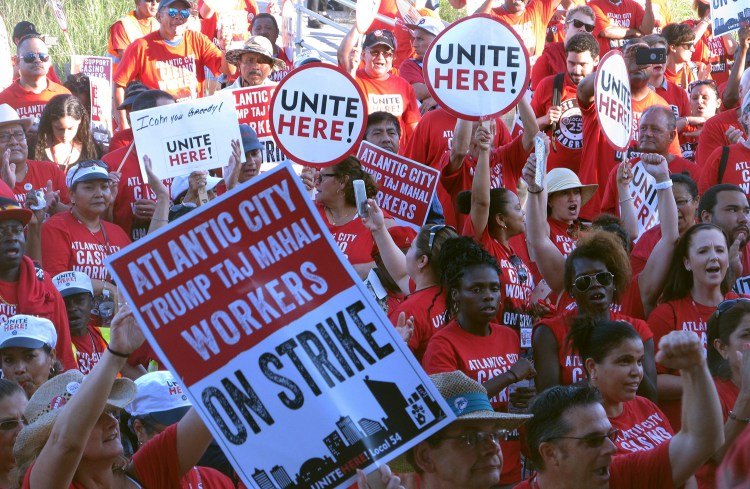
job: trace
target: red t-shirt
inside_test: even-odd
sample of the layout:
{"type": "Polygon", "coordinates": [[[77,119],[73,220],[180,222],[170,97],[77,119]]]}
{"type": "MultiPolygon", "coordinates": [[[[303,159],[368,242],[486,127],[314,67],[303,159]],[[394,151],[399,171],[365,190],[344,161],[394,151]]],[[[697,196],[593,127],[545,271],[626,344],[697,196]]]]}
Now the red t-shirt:
{"type": "Polygon", "coordinates": [[[107,343],[102,334],[101,330],[97,327],[89,323],[86,334],[82,336],[71,336],[74,352],[76,356],[78,370],[85,375],[88,375],[93,367],[97,364],[107,347],[107,343]]]}
{"type": "Polygon", "coordinates": [[[746,195],[750,195],[750,150],[742,143],[738,143],[729,146],[729,152],[725,169],[721,181],[719,181],[719,175],[720,165],[723,147],[717,147],[702,165],[703,170],[698,180],[698,188],[701,195],[709,188],[714,185],[721,183],[727,183],[737,185],[744,191],[746,195]]]}
{"type": "Polygon", "coordinates": [[[362,68],[356,74],[356,81],[367,98],[368,113],[379,111],[384,111],[398,117],[401,127],[401,145],[406,146],[413,131],[410,125],[420,120],[419,108],[414,90],[409,82],[399,76],[391,75],[386,79],[382,80],[371,78],[362,68]]]}
{"type": "Polygon", "coordinates": [[[630,254],[631,272],[633,276],[640,274],[643,270],[655,246],[661,238],[661,229],[660,224],[656,224],[656,225],[644,232],[639,238],[637,242],[632,249],[630,254]]]}
{"type": "MultiPolygon", "coordinates": [[[[543,52],[534,65],[532,69],[530,86],[534,93],[534,98],[532,98],[532,107],[534,99],[537,97],[538,85],[543,79],[549,76],[567,72],[567,56],[565,50],[564,41],[547,43],[543,52]]],[[[566,82],[569,76],[566,76],[566,82]]]]}
{"type": "MultiPolygon", "coordinates": [[[[156,201],[156,196],[147,183],[142,180],[138,159],[137,150],[133,148],[122,166],[117,196],[114,202],[113,213],[113,222],[117,225],[134,241],[143,238],[147,233],[151,221],[137,218],[135,214],[135,201],[142,199],[156,201]]],[[[102,158],[110,167],[112,171],[116,170],[128,150],[128,146],[109,153],[102,158]]],[[[171,187],[172,178],[162,181],[169,191],[171,187]]]]}
{"type": "Polygon", "coordinates": [[[65,271],[77,271],[85,273],[92,279],[112,281],[104,264],[104,259],[132,243],[125,232],[117,225],[101,220],[102,227],[97,233],[93,233],[83,224],[74,217],[70,210],[50,217],[42,226],[42,258],[44,269],[53,276],[65,271]]]}
{"type": "MultiPolygon", "coordinates": [[[[711,77],[720,85],[727,82],[734,57],[734,53],[727,52],[722,37],[714,37],[712,34],[712,28],[710,24],[701,37],[694,45],[695,49],[692,58],[693,61],[711,64],[711,77]]],[[[682,22],[693,28],[697,25],[698,21],[691,19],[682,22]]]]}
{"type": "Polygon", "coordinates": [[[446,308],[445,296],[440,285],[435,285],[412,293],[408,297],[389,313],[389,320],[395,325],[401,312],[406,313],[406,319],[413,315],[414,321],[414,328],[412,336],[408,343],[409,348],[414,354],[417,360],[421,362],[428,343],[432,336],[444,326],[444,315],[446,308]]]}
{"type": "MultiPolygon", "coordinates": [[[[724,420],[725,424],[729,416],[729,412],[733,410],[734,406],[739,395],[739,387],[730,380],[714,377],[714,381],[718,394],[724,420]]],[[[699,489],[713,489],[717,487],[715,478],[717,466],[712,460],[710,460],[700,468],[696,473],[696,477],[699,489]]],[[[737,445],[737,439],[736,439],[733,445],[737,445]]],[[[745,429],[746,432],[750,432],[750,430],[745,429]]]]}
{"type": "MultiPolygon", "coordinates": [[[[237,10],[230,11],[227,15],[222,12],[216,12],[209,18],[201,18],[201,32],[209,38],[215,45],[219,46],[218,32],[220,27],[228,22],[222,22],[222,17],[225,16],[229,18],[228,24],[234,28],[242,26],[245,30],[245,33],[241,32],[231,32],[237,37],[233,41],[240,41],[245,40],[240,38],[241,34],[245,34],[244,38],[246,38],[251,27],[251,23],[254,17],[259,13],[259,9],[255,0],[243,0],[244,6],[237,10]],[[241,25],[246,23],[246,26],[241,25]]],[[[198,2],[197,8],[199,9],[205,2],[202,0],[198,2]]],[[[237,8],[237,1],[233,4],[237,8]]]]}
{"type": "Polygon", "coordinates": [[[738,119],[738,111],[734,109],[730,109],[719,113],[709,119],[704,123],[703,128],[698,140],[698,145],[695,156],[695,161],[699,166],[704,167],[709,160],[710,155],[718,148],[725,145],[731,145],[725,134],[726,130],[730,127],[734,127],[742,131],[743,129],[738,119]]]}
{"type": "Polygon", "coordinates": [[[269,75],[268,79],[275,82],[280,82],[293,69],[293,62],[287,54],[284,48],[280,48],[277,46],[273,46],[277,51],[275,58],[280,60],[284,62],[286,66],[284,69],[273,71],[269,75]]]}
{"type": "Polygon", "coordinates": [[[686,117],[691,115],[690,102],[689,97],[685,89],[668,80],[665,75],[664,83],[660,86],[654,88],[657,94],[661,96],[669,105],[676,117],[686,117]]]}
{"type": "Polygon", "coordinates": [[[403,61],[400,66],[398,75],[412,85],[421,83],[425,83],[422,68],[422,61],[414,58],[410,58],[403,61]]]}
{"type": "Polygon", "coordinates": [[[39,93],[35,93],[22,87],[19,80],[14,81],[13,83],[0,93],[0,104],[7,104],[17,111],[20,118],[28,118],[32,120],[32,127],[36,130],[43,110],[50,99],[57,95],[64,94],[71,94],[68,89],[48,79],[48,84],[46,88],[39,93]]]}
{"type": "Polygon", "coordinates": [[[139,80],[149,88],[163,90],[173,95],[178,102],[203,97],[203,84],[205,79],[204,66],[215,74],[221,69],[222,53],[206,36],[198,32],[186,30],[180,44],[173,47],[165,42],[158,31],[149,34],[131,44],[124,54],[114,76],[114,83],[120,87],[126,87],[131,80],[139,80]]]}
{"type": "Polygon", "coordinates": [[[623,39],[610,39],[601,36],[602,31],[613,26],[618,26],[628,28],[638,29],[641,25],[644,15],[644,8],[633,0],[622,0],[618,3],[614,3],[609,0],[592,0],[588,5],[594,10],[596,17],[595,24],[595,28],[592,33],[597,39],[600,45],[600,57],[602,57],[608,52],[613,49],[620,49],[624,44],[623,39]]]}
{"type": "Polygon", "coordinates": [[[231,479],[217,470],[209,467],[199,466],[194,466],[181,480],[181,487],[189,489],[198,488],[215,489],[235,489],[235,486],[231,479]]]}
{"type": "Polygon", "coordinates": [[[509,13],[502,7],[497,7],[492,9],[491,14],[504,22],[513,28],[521,38],[528,51],[531,65],[533,66],[538,58],[542,53],[545,47],[546,29],[555,12],[556,4],[553,0],[537,0],[528,3],[521,16],[509,13]]]}
{"type": "Polygon", "coordinates": [[[618,417],[609,417],[612,426],[621,430],[615,443],[618,449],[618,454],[622,454],[634,452],[652,450],[663,443],[667,443],[674,435],[674,431],[666,417],[656,404],[644,397],[637,396],[632,400],[623,402],[623,411],[618,417]]]}
{"type": "Polygon", "coordinates": [[[337,226],[329,223],[325,213],[325,209],[323,205],[318,204],[317,208],[329,231],[342,252],[352,265],[373,262],[372,252],[375,242],[371,232],[364,225],[361,218],[356,214],[350,222],[337,226]]]}
{"type": "MultiPolygon", "coordinates": [[[[530,152],[525,151],[521,134],[509,143],[492,149],[490,155],[490,188],[506,188],[517,193],[518,181],[521,177],[523,167],[530,152]]],[[[476,162],[468,153],[464,158],[462,165],[455,173],[448,173],[448,163],[450,159],[450,151],[445,151],[443,159],[440,182],[451,198],[451,206],[443,209],[446,217],[451,209],[454,213],[454,221],[460,231],[463,227],[469,216],[460,214],[452,201],[462,190],[471,190],[476,162]]]]}
{"type": "MultiPolygon", "coordinates": [[[[576,173],[580,172],[580,167],[583,143],[583,121],[577,98],[577,87],[565,73],[560,99],[562,113],[554,133],[550,130],[546,131],[548,136],[554,141],[554,151],[551,147],[548,159],[548,171],[555,168],[568,168],[576,173]]],[[[538,84],[531,102],[536,117],[544,116],[552,105],[555,76],[548,76],[538,84]]]]}
{"type": "Polygon", "coordinates": [[[70,201],[68,189],[65,180],[65,175],[55,163],[47,161],[43,161],[27,160],[27,173],[24,180],[16,182],[13,192],[16,200],[22,205],[26,202],[26,195],[31,190],[46,190],[48,181],[52,181],[53,190],[58,191],[62,202],[69,205],[70,201]]]}
{"type": "MultiPolygon", "coordinates": [[[[541,326],[547,327],[556,338],[558,346],[558,356],[560,364],[560,385],[570,385],[586,379],[585,369],[582,360],[577,352],[573,351],[567,341],[567,336],[569,329],[568,320],[577,314],[577,310],[566,310],[561,314],[549,319],[543,319],[534,326],[534,331],[541,326]]],[[[625,321],[632,325],[641,337],[644,343],[653,338],[653,334],[645,321],[610,311],[610,321],[625,321]]]]}
{"type": "MultiPolygon", "coordinates": [[[[432,337],[427,346],[422,363],[426,373],[431,374],[459,370],[478,382],[483,383],[503,373],[512,367],[518,360],[520,352],[518,337],[509,327],[490,323],[490,334],[486,336],[476,336],[462,329],[454,319],[432,337]]],[[[512,483],[521,479],[520,455],[520,443],[517,439],[501,443],[504,461],[500,484],[512,483]]],[[[508,396],[507,388],[489,400],[496,411],[507,411],[508,396]]]]}
{"type": "MultiPolygon", "coordinates": [[[[120,148],[124,147],[128,147],[134,140],[132,128],[120,130],[114,133],[109,145],[108,152],[110,153],[120,148]]],[[[113,170],[117,169],[115,167],[113,170]]]]}

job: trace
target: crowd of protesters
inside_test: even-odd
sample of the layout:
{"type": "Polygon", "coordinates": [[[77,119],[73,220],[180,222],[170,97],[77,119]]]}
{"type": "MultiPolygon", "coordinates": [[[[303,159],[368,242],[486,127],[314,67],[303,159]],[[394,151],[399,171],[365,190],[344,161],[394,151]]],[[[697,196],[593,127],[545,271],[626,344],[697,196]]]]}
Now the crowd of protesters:
{"type": "MultiPolygon", "coordinates": [[[[750,190],[750,24],[729,35],[713,36],[709,0],[693,0],[694,19],[676,23],[666,2],[654,0],[487,0],[483,3],[451,0],[451,7],[493,16],[517,31],[531,62],[530,87],[512,124],[501,118],[480,124],[454,117],[430,93],[421,67],[429,44],[448,26],[430,4],[418,9],[420,17],[403,19],[395,2],[381,2],[379,13],[396,21],[393,27],[377,19],[365,33],[353,26],[337,49],[338,66],[358,83],[368,102],[365,141],[441,171],[425,225],[416,230],[378,207],[378,186],[354,155],[322,169],[303,168],[298,174],[338,247],[361,279],[378,286],[377,300],[444,398],[470,397],[469,405],[450,404],[458,419],[379,471],[383,486],[434,489],[750,488],[750,190]],[[597,119],[594,88],[598,62],[610,50],[620,50],[627,66],[634,125],[629,147],[622,153],[610,146],[597,119]],[[360,218],[352,181],[364,180],[369,213],[360,218]],[[548,173],[539,180],[535,138],[545,143],[548,173]],[[642,64],[642,51],[663,55],[662,64],[642,64]]],[[[81,74],[61,78],[52,67],[51,51],[34,25],[20,18],[13,32],[14,81],[0,95],[0,488],[225,488],[244,487],[177,383],[146,341],[103,262],[109,256],[273,166],[254,128],[242,123],[225,168],[162,180],[151,169],[151,155],[139,155],[129,123],[134,113],[209,95],[216,90],[275,85],[301,65],[323,60],[317,51],[294,53],[280,46],[276,4],[261,13],[255,1],[134,0],[134,9],[110,25],[107,55],[113,60],[113,137],[107,142],[92,138],[90,80],[81,74]]],[[[325,17],[326,2],[311,0],[309,8],[325,17]]],[[[358,474],[359,488],[369,488],[364,474],[358,474]]],[[[308,28],[320,28],[320,21],[310,16],[308,28]]]]}

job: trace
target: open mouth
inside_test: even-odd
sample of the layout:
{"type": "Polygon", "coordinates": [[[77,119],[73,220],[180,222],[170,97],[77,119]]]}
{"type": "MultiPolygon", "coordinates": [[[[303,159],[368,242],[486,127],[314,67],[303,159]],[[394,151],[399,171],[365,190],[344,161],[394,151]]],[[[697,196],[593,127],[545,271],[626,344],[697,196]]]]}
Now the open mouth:
{"type": "Polygon", "coordinates": [[[591,295],[590,298],[591,301],[601,301],[605,299],[606,295],[602,292],[596,292],[591,295]]]}
{"type": "Polygon", "coordinates": [[[706,272],[710,274],[719,273],[721,272],[721,269],[719,265],[715,265],[706,268],[706,272]]]}

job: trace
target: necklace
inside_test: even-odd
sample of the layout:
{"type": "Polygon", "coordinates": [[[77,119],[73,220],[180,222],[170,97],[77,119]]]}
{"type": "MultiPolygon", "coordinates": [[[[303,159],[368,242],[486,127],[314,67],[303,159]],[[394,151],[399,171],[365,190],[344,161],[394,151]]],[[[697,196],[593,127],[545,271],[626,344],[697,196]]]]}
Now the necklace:
{"type": "Polygon", "coordinates": [[[91,341],[92,347],[92,357],[94,353],[95,354],[100,353],[97,349],[95,339],[90,330],[88,330],[88,335],[91,341]]]}
{"type": "Polygon", "coordinates": [[[348,222],[352,220],[356,214],[356,209],[354,212],[350,212],[344,215],[337,219],[330,208],[325,208],[326,212],[330,215],[329,222],[335,226],[339,226],[348,222]]]}

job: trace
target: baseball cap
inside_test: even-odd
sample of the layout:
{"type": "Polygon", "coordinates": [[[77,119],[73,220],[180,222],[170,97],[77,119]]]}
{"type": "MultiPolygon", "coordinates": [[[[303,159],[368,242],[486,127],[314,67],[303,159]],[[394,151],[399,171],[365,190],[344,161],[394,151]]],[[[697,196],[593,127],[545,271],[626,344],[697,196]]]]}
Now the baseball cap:
{"type": "Polygon", "coordinates": [[[137,393],[129,405],[125,409],[132,417],[150,417],[160,424],[168,426],[178,422],[190,408],[191,404],[181,385],[169,371],[148,372],[134,381],[137,388],[137,393]]]}
{"type": "Polygon", "coordinates": [[[37,29],[35,25],[31,22],[27,21],[20,21],[14,27],[12,35],[12,39],[17,39],[19,40],[26,36],[33,35],[39,36],[40,34],[37,29]]]}
{"type": "Polygon", "coordinates": [[[417,23],[406,23],[405,25],[411,29],[421,29],[429,33],[436,36],[444,30],[445,26],[441,20],[430,16],[424,16],[426,17],[421,17],[417,23]]]}
{"type": "Polygon", "coordinates": [[[90,293],[93,297],[93,289],[91,280],[88,275],[82,272],[74,271],[66,271],[57,275],[52,279],[55,286],[62,297],[66,297],[77,294],[86,293],[90,293]]]}
{"type": "Polygon", "coordinates": [[[24,225],[28,224],[34,213],[29,209],[21,207],[19,203],[13,199],[5,197],[0,197],[0,221],[4,220],[13,219],[19,221],[24,225]]]}
{"type": "Polygon", "coordinates": [[[189,8],[193,8],[193,2],[188,0],[160,0],[158,7],[158,10],[161,10],[163,8],[168,7],[177,2],[188,4],[189,8]]]}
{"type": "Polygon", "coordinates": [[[46,345],[51,348],[55,347],[57,340],[57,334],[53,323],[48,319],[27,315],[20,314],[8,318],[0,327],[0,349],[11,347],[18,347],[35,349],[44,347],[46,345]]]}
{"type": "Polygon", "coordinates": [[[321,62],[322,60],[320,53],[316,50],[312,49],[307,49],[300,52],[299,55],[295,56],[293,66],[295,69],[305,65],[309,63],[316,62],[321,62]]]}
{"type": "Polygon", "coordinates": [[[240,124],[240,131],[242,139],[243,150],[244,154],[250,151],[263,149],[263,145],[260,143],[255,130],[247,124],[240,124]]]}
{"type": "Polygon", "coordinates": [[[119,110],[123,110],[131,106],[133,102],[138,95],[142,93],[151,90],[140,82],[135,82],[129,83],[127,87],[126,86],[123,102],[115,109],[119,110]]]}
{"type": "MultiPolygon", "coordinates": [[[[182,175],[174,178],[171,187],[171,196],[173,201],[176,201],[181,196],[188,191],[189,185],[189,175],[182,175]]],[[[206,191],[209,191],[215,188],[222,180],[221,178],[210,176],[207,176],[206,191]]]]}
{"type": "Polygon", "coordinates": [[[84,160],[70,167],[66,176],[66,183],[69,189],[71,188],[76,184],[83,181],[100,180],[109,180],[109,167],[105,162],[98,160],[84,160]]]}
{"type": "Polygon", "coordinates": [[[382,44],[395,51],[396,47],[396,43],[393,32],[388,30],[382,30],[378,29],[366,35],[363,45],[363,49],[368,49],[377,45],[382,44]]]}

